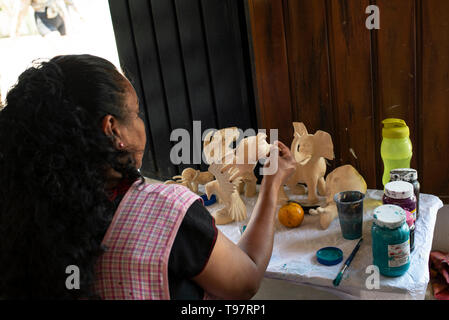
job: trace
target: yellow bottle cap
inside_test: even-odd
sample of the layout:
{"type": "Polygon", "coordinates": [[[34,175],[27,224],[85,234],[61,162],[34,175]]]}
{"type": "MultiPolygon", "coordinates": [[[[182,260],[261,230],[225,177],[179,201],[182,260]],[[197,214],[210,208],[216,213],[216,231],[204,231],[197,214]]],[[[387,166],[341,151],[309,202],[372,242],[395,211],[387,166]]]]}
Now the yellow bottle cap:
{"type": "Polygon", "coordinates": [[[382,135],[384,138],[397,139],[409,137],[410,132],[409,129],[404,120],[400,119],[393,118],[389,118],[382,121],[383,126],[382,131],[382,135]]]}

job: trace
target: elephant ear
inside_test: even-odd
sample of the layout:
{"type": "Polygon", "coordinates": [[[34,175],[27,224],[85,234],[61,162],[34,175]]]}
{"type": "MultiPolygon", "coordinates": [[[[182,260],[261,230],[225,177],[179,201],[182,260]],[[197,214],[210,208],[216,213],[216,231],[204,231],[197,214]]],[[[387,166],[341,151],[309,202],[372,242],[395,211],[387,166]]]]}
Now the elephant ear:
{"type": "Polygon", "coordinates": [[[218,130],[210,130],[206,135],[204,138],[204,142],[203,145],[206,146],[211,143],[212,139],[212,137],[215,133],[218,130]]]}
{"type": "Polygon", "coordinates": [[[203,152],[205,156],[207,163],[210,164],[214,162],[221,162],[226,157],[230,157],[225,159],[226,160],[232,161],[233,157],[234,150],[231,146],[234,141],[239,137],[240,133],[238,127],[231,127],[218,130],[212,130],[208,132],[204,139],[203,148],[203,152]]]}
{"type": "Polygon", "coordinates": [[[314,138],[314,154],[325,158],[329,160],[333,160],[334,158],[334,149],[332,139],[329,133],[319,130],[315,133],[314,138]]]}
{"type": "Polygon", "coordinates": [[[230,144],[237,140],[239,138],[240,134],[239,129],[236,127],[228,127],[230,128],[225,128],[218,131],[222,134],[222,139],[228,143],[230,144]]]}
{"type": "Polygon", "coordinates": [[[239,139],[240,133],[239,129],[236,127],[229,127],[218,131],[221,133],[222,143],[222,155],[220,160],[226,162],[224,163],[229,163],[233,161],[234,159],[235,150],[232,146],[233,143],[239,139]]]}
{"type": "Polygon", "coordinates": [[[295,134],[296,136],[296,132],[299,136],[303,136],[308,134],[308,132],[304,124],[305,123],[299,122],[293,122],[293,123],[295,134]]]}

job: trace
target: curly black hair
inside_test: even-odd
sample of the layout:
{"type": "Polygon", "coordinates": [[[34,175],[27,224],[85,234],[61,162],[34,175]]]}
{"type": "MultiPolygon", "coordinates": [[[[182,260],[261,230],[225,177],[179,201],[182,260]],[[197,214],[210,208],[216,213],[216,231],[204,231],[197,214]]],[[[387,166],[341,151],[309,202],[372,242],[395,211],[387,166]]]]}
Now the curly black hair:
{"type": "Polygon", "coordinates": [[[94,265],[103,251],[101,242],[116,210],[105,189],[108,169],[113,168],[129,181],[143,180],[128,152],[115,150],[112,137],[106,136],[101,127],[102,118],[110,113],[120,121],[126,121],[126,113],[124,109],[125,79],[110,61],[90,55],[64,55],[38,63],[21,74],[15,86],[8,92],[4,109],[0,111],[0,298],[12,299],[84,299],[97,298],[92,288],[95,278],[94,265]],[[69,290],[66,286],[67,277],[66,268],[74,264],[80,269],[80,289],[69,290]]]}

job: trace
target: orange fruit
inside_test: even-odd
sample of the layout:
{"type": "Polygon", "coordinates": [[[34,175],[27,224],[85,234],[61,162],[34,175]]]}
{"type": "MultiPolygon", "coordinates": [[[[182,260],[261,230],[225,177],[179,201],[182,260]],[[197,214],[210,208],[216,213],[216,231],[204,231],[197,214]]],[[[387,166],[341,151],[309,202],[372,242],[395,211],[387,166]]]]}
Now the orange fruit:
{"type": "Polygon", "coordinates": [[[278,218],[281,224],[287,227],[291,228],[300,226],[304,219],[304,211],[302,207],[298,204],[294,202],[289,202],[288,204],[284,205],[279,209],[278,214],[278,218]]]}

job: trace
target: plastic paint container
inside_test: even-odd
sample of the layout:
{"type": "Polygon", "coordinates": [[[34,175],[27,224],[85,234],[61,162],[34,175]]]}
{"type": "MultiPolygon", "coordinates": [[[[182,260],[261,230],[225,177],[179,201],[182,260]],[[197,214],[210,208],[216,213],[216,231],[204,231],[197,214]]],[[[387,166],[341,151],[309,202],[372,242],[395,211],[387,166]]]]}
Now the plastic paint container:
{"type": "Polygon", "coordinates": [[[399,206],[405,210],[410,212],[416,221],[416,198],[414,194],[414,188],[412,184],[404,181],[393,181],[395,182],[390,182],[385,185],[384,195],[382,200],[384,204],[393,204],[399,206]]]}
{"type": "Polygon", "coordinates": [[[403,275],[409,269],[410,263],[410,246],[409,242],[410,234],[409,228],[406,222],[406,211],[397,205],[383,205],[378,207],[374,211],[374,220],[371,231],[372,239],[373,264],[377,266],[381,274],[390,277],[395,277],[403,275]]]}
{"type": "Polygon", "coordinates": [[[409,168],[398,168],[400,169],[395,169],[390,171],[390,181],[404,181],[408,182],[412,184],[414,188],[414,194],[416,198],[416,209],[415,220],[419,220],[419,200],[420,188],[420,184],[418,180],[418,175],[417,170],[409,168]]]}
{"type": "Polygon", "coordinates": [[[414,241],[415,227],[415,223],[413,215],[408,211],[406,211],[406,217],[407,215],[406,222],[409,227],[410,231],[410,251],[411,253],[414,249],[414,241]]]}

